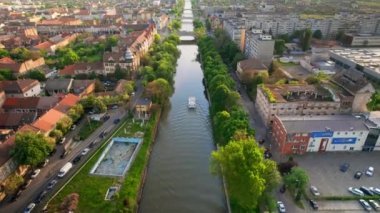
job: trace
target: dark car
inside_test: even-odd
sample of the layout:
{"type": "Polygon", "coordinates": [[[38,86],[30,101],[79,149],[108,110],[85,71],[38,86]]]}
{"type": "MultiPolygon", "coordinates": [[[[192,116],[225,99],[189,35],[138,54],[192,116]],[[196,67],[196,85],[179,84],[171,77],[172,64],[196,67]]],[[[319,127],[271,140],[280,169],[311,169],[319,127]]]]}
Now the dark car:
{"type": "Polygon", "coordinates": [[[67,151],[63,151],[60,156],[61,159],[64,159],[68,153],[67,151]]]}
{"type": "Polygon", "coordinates": [[[309,203],[311,207],[315,210],[318,210],[318,206],[317,202],[313,200],[309,200],[309,203]]]}
{"type": "Polygon", "coordinates": [[[361,186],[360,188],[361,192],[362,190],[364,194],[371,196],[375,195],[374,194],[370,189],[364,186],[361,186]]]}
{"type": "Polygon", "coordinates": [[[78,163],[81,159],[82,155],[79,155],[75,157],[72,162],[74,163],[72,164],[74,164],[78,163]]]}
{"type": "Polygon", "coordinates": [[[354,175],[354,178],[359,180],[363,174],[361,171],[357,171],[354,175]]]}
{"type": "Polygon", "coordinates": [[[120,121],[120,119],[118,118],[113,121],[114,124],[118,124],[120,121]]]}
{"type": "Polygon", "coordinates": [[[281,186],[280,191],[281,193],[285,193],[286,192],[286,188],[285,184],[281,186]]]}
{"type": "Polygon", "coordinates": [[[92,142],[89,144],[89,148],[93,148],[94,147],[96,143],[95,142],[92,142]]]}
{"type": "Polygon", "coordinates": [[[57,149],[55,147],[49,154],[49,156],[52,156],[56,153],[57,149]]]}
{"type": "Polygon", "coordinates": [[[57,180],[53,179],[54,180],[50,181],[47,187],[48,190],[52,189],[58,182],[57,180]]]}
{"type": "Polygon", "coordinates": [[[21,188],[20,190],[18,190],[16,194],[15,194],[11,197],[10,202],[13,202],[17,200],[21,195],[23,191],[21,188]]]}
{"type": "Polygon", "coordinates": [[[35,202],[36,203],[40,203],[46,195],[46,194],[49,192],[45,190],[41,192],[37,198],[35,202]]]}
{"type": "Polygon", "coordinates": [[[349,169],[350,165],[349,163],[345,163],[340,166],[340,170],[341,172],[345,172],[349,169]]]}

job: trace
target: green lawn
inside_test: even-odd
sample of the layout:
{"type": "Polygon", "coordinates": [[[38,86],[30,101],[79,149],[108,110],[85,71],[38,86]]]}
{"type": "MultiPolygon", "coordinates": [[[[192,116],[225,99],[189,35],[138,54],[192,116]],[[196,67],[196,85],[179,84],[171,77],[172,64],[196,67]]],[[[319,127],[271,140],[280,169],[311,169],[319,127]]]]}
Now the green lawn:
{"type": "Polygon", "coordinates": [[[90,135],[99,127],[103,124],[102,123],[101,121],[95,121],[91,120],[89,123],[88,120],[85,124],[80,130],[78,134],[80,138],[80,140],[84,140],[90,135]]]}
{"type": "Polygon", "coordinates": [[[73,192],[77,193],[80,195],[78,207],[75,212],[98,212],[107,209],[107,212],[135,212],[136,207],[138,191],[140,188],[142,174],[149,158],[148,151],[153,139],[153,134],[154,128],[158,120],[159,113],[154,113],[150,121],[142,127],[138,123],[132,124],[132,120],[128,120],[121,124],[122,128],[120,128],[114,136],[133,136],[138,131],[145,131],[144,141],[128,173],[125,178],[117,178],[94,176],[90,176],[89,172],[98,159],[105,147],[104,145],[94,156],[69,183],[49,204],[49,212],[57,212],[57,210],[64,197],[73,192]],[[118,194],[114,200],[110,201],[105,201],[104,199],[107,189],[111,186],[118,183],[122,186],[118,194]],[[128,208],[125,203],[127,199],[128,208]]]}

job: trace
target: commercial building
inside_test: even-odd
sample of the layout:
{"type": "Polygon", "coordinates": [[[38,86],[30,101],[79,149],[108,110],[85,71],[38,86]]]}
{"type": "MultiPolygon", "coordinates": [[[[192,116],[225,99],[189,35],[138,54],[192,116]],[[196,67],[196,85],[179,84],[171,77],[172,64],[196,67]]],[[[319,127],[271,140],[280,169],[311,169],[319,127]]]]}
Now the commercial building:
{"type": "Polygon", "coordinates": [[[364,34],[345,34],[342,42],[345,46],[358,47],[373,47],[380,46],[380,35],[364,34]]]}
{"type": "Polygon", "coordinates": [[[330,59],[335,62],[338,67],[348,70],[355,70],[359,72],[363,73],[368,77],[378,81],[380,81],[380,48],[366,48],[364,49],[333,49],[329,51],[330,59]]]}
{"type": "Polygon", "coordinates": [[[369,132],[369,128],[365,121],[361,116],[343,115],[336,115],[332,116],[275,116],[273,123],[273,139],[282,154],[303,154],[307,152],[344,151],[362,151],[369,132]]]}
{"type": "Polygon", "coordinates": [[[245,45],[244,52],[247,57],[260,59],[262,61],[266,64],[268,64],[272,61],[274,49],[274,45],[275,41],[273,40],[271,35],[265,34],[263,34],[262,30],[252,29],[254,30],[247,31],[245,37],[245,45]]]}
{"type": "Polygon", "coordinates": [[[255,104],[257,110],[266,125],[270,125],[276,115],[280,116],[287,115],[291,116],[302,115],[330,115],[339,114],[345,111],[350,111],[351,104],[341,104],[342,100],[340,96],[334,93],[330,87],[326,85],[322,86],[306,85],[260,85],[257,89],[257,94],[255,104]]]}

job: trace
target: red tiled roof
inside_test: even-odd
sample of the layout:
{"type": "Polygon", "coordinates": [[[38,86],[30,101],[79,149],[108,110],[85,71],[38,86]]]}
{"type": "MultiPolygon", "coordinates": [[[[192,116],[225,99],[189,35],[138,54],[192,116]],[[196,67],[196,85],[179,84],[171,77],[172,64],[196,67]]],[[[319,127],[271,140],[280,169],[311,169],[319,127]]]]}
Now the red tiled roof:
{"type": "Polygon", "coordinates": [[[46,42],[39,43],[39,44],[34,46],[34,48],[39,49],[45,50],[49,50],[49,48],[53,45],[55,44],[49,41],[44,41],[46,42]]]}
{"type": "Polygon", "coordinates": [[[16,64],[16,62],[12,59],[9,57],[5,57],[0,59],[0,64],[16,64]]]}
{"type": "Polygon", "coordinates": [[[37,108],[38,102],[39,104],[39,97],[31,97],[19,98],[9,97],[8,99],[7,97],[3,104],[3,109],[7,110],[16,109],[28,109],[37,108]]]}
{"type": "Polygon", "coordinates": [[[31,132],[40,133],[41,130],[29,124],[26,124],[24,125],[20,128],[19,128],[18,132],[29,132],[27,131],[31,132]]]}
{"type": "Polygon", "coordinates": [[[65,113],[72,107],[77,103],[80,101],[80,97],[72,94],[67,94],[54,108],[54,109],[63,113],[65,113]]]}
{"type": "Polygon", "coordinates": [[[43,115],[37,120],[32,124],[32,126],[41,130],[45,132],[49,132],[53,130],[55,127],[58,121],[62,119],[65,115],[65,114],[57,110],[53,109],[51,109],[43,115]]]}

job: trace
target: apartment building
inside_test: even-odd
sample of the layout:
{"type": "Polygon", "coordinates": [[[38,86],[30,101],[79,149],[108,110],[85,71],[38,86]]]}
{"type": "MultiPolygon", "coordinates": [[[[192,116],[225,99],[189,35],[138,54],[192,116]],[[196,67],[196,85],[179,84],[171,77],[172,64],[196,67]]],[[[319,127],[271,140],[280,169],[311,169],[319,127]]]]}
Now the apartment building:
{"type": "Polygon", "coordinates": [[[245,55],[249,58],[255,58],[260,59],[263,63],[268,64],[272,61],[274,49],[274,45],[275,41],[273,40],[271,35],[263,34],[262,30],[258,29],[253,29],[246,32],[245,41],[245,46],[244,51],[245,55]]]}
{"type": "Polygon", "coordinates": [[[225,19],[223,22],[223,28],[227,33],[232,40],[238,45],[241,51],[244,51],[245,45],[245,28],[246,30],[245,24],[245,20],[243,19],[233,18],[235,19],[225,19]]]}

